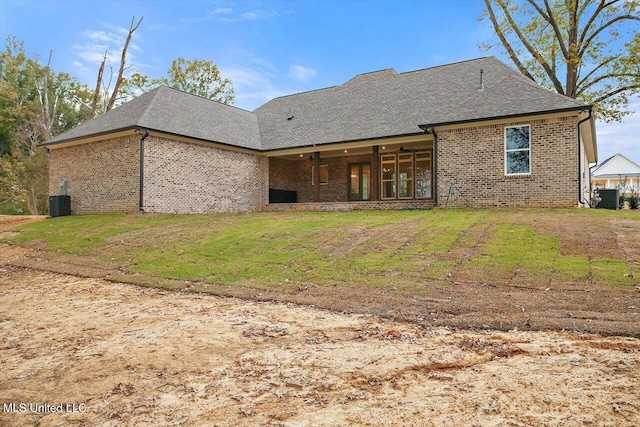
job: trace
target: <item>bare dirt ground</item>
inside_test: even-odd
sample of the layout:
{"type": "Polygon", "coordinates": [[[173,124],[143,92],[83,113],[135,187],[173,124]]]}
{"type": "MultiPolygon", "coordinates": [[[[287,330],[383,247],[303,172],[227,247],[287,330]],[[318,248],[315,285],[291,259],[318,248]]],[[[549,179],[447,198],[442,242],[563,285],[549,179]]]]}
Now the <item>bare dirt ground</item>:
{"type": "Polygon", "coordinates": [[[278,425],[285,426],[332,425],[605,426],[640,426],[640,342],[639,338],[571,333],[518,331],[477,331],[403,323],[365,314],[343,314],[291,304],[239,300],[186,292],[173,292],[15,267],[12,262],[26,255],[26,249],[2,244],[0,254],[0,426],[51,426],[184,425],[195,426],[278,425]]]}

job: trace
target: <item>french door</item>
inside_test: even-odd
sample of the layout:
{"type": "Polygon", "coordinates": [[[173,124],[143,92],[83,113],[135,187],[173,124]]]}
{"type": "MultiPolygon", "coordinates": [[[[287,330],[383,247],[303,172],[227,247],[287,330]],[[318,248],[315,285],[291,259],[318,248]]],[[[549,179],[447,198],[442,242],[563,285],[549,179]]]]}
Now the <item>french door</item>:
{"type": "Polygon", "coordinates": [[[357,163],[355,164],[349,164],[349,201],[356,201],[371,200],[371,163],[357,163]]]}

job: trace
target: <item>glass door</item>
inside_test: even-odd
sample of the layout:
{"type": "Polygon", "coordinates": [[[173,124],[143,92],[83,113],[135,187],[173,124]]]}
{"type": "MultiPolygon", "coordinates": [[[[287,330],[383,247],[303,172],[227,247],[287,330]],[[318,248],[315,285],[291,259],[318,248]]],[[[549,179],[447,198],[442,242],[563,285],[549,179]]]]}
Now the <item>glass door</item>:
{"type": "Polygon", "coordinates": [[[370,200],[371,196],[370,194],[371,182],[371,167],[370,163],[361,163],[357,164],[349,164],[349,201],[357,201],[370,200]]]}

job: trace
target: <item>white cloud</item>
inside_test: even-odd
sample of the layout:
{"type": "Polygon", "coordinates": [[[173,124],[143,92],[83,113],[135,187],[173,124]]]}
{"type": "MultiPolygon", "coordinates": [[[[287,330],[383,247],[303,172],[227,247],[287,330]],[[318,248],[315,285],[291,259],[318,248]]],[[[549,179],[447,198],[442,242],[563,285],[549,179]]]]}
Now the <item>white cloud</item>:
{"type": "MultiPolygon", "coordinates": [[[[113,72],[116,73],[120,62],[122,51],[129,29],[108,23],[103,22],[99,24],[103,29],[94,29],[86,30],[81,33],[81,39],[72,48],[77,59],[73,64],[78,70],[78,76],[81,81],[88,82],[92,85],[95,84],[98,68],[106,54],[107,60],[107,67],[105,70],[105,80],[109,81],[109,65],[113,66],[113,72]]],[[[138,29],[134,34],[127,53],[127,65],[132,69],[137,69],[144,68],[144,64],[138,63],[137,56],[143,52],[143,48],[138,42],[143,38],[138,29]]]]}
{"type": "Polygon", "coordinates": [[[284,91],[276,87],[273,82],[276,75],[267,69],[256,64],[251,64],[247,65],[219,66],[221,75],[232,80],[235,91],[235,100],[234,105],[250,111],[272,99],[287,94],[284,91]]]}
{"type": "Polygon", "coordinates": [[[235,16],[227,16],[218,18],[219,21],[226,22],[232,22],[253,21],[269,19],[293,13],[294,12],[288,11],[284,12],[256,10],[257,11],[253,11],[245,12],[239,15],[235,16]]]}
{"type": "Polygon", "coordinates": [[[107,33],[103,31],[84,31],[83,36],[89,39],[107,42],[111,42],[112,41],[116,38],[120,38],[119,36],[115,35],[112,33],[107,33]]]}
{"type": "MultiPolygon", "coordinates": [[[[78,56],[88,62],[95,64],[101,63],[105,54],[112,60],[121,54],[121,50],[125,41],[124,37],[111,31],[95,30],[87,30],[82,33],[82,42],[73,46],[78,56]]],[[[115,30],[119,32],[116,28],[115,30]]]]}
{"type": "Polygon", "coordinates": [[[209,16],[213,16],[214,15],[231,13],[233,9],[231,8],[217,8],[209,12],[209,16]]]}
{"type": "Polygon", "coordinates": [[[316,74],[316,70],[312,68],[305,67],[301,65],[294,65],[290,67],[288,75],[291,78],[298,81],[305,82],[313,78],[316,74]]]}
{"type": "Polygon", "coordinates": [[[88,73],[89,70],[88,69],[82,62],[77,61],[73,61],[72,65],[78,70],[80,74],[84,74],[88,73]]]}

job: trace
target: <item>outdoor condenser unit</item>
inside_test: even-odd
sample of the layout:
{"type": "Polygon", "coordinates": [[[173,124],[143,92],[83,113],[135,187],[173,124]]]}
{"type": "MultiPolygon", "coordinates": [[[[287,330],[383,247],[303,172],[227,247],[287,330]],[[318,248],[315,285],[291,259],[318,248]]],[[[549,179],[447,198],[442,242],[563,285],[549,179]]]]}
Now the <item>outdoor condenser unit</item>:
{"type": "Polygon", "coordinates": [[[596,192],[596,197],[601,199],[597,206],[599,208],[617,210],[619,207],[619,189],[597,189],[596,192]]]}
{"type": "Polygon", "coordinates": [[[66,216],[71,214],[70,195],[53,195],[49,197],[50,217],[66,216]]]}

